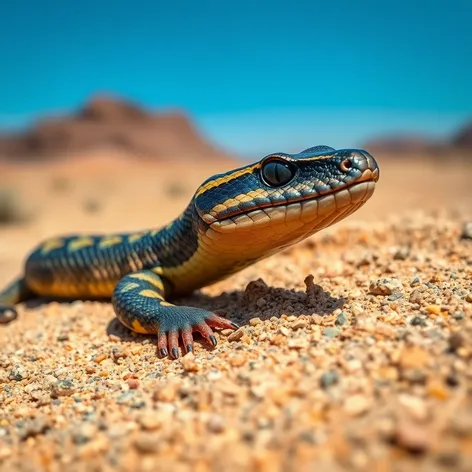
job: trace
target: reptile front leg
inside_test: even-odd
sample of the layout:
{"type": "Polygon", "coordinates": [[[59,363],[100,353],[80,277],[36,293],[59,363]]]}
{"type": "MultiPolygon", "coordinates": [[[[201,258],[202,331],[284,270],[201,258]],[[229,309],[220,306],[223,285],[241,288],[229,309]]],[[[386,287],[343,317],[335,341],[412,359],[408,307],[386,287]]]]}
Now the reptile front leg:
{"type": "Polygon", "coordinates": [[[216,346],[216,339],[211,328],[225,328],[236,329],[237,325],[211,312],[199,308],[173,305],[165,300],[166,288],[162,278],[150,270],[143,270],[129,274],[122,278],[115,288],[112,298],[112,303],[118,318],[127,328],[139,333],[150,334],[154,333],[158,335],[158,350],[162,356],[167,356],[169,352],[176,359],[179,355],[179,338],[180,336],[187,352],[193,351],[193,332],[198,332],[210,342],[216,346]]]}

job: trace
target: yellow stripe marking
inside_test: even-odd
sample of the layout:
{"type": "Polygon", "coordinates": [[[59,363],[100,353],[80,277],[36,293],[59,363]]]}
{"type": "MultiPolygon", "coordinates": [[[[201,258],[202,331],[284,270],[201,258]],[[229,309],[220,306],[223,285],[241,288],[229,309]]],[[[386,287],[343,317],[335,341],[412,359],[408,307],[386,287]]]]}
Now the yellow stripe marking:
{"type": "Polygon", "coordinates": [[[151,284],[155,287],[162,291],[164,290],[164,286],[162,282],[156,277],[154,277],[148,274],[140,273],[133,273],[135,274],[130,274],[129,277],[143,281],[145,281],[151,284]]]}
{"type": "Polygon", "coordinates": [[[327,155],[323,155],[306,158],[301,158],[296,160],[303,162],[308,161],[314,161],[321,160],[330,159],[334,157],[334,152],[331,154],[327,155]]]}
{"type": "Polygon", "coordinates": [[[172,304],[165,301],[163,301],[159,304],[162,306],[167,307],[169,307],[176,306],[172,304]]]}
{"type": "Polygon", "coordinates": [[[256,169],[260,168],[260,162],[251,166],[242,168],[232,172],[224,175],[221,177],[211,180],[204,185],[199,188],[195,195],[196,198],[201,195],[207,191],[237,178],[243,175],[252,173],[256,169]]]}
{"type": "Polygon", "coordinates": [[[127,292],[133,289],[140,287],[141,286],[137,283],[133,282],[128,282],[127,284],[122,287],[121,292],[127,292]]]}
{"type": "Polygon", "coordinates": [[[133,243],[143,238],[147,233],[145,232],[141,232],[133,234],[129,236],[128,237],[128,241],[129,243],[133,243]]]}
{"type": "Polygon", "coordinates": [[[52,251],[52,250],[60,248],[64,246],[65,242],[62,238],[56,238],[54,239],[49,240],[42,245],[41,254],[46,254],[52,251]]]}
{"type": "Polygon", "coordinates": [[[99,246],[102,248],[109,247],[120,243],[123,241],[122,237],[116,235],[112,235],[110,236],[106,236],[100,241],[99,246]]]}
{"type": "Polygon", "coordinates": [[[158,299],[163,300],[163,298],[158,292],[151,290],[147,289],[139,292],[139,295],[149,298],[154,298],[158,299]]]}
{"type": "Polygon", "coordinates": [[[82,237],[80,237],[71,241],[68,245],[68,250],[73,251],[86,247],[93,246],[94,242],[93,238],[86,236],[82,237]]]}
{"type": "Polygon", "coordinates": [[[144,328],[140,323],[138,320],[134,319],[132,323],[132,325],[131,329],[137,333],[146,334],[150,332],[144,328]]]}
{"type": "Polygon", "coordinates": [[[158,275],[163,275],[164,271],[162,267],[160,266],[158,266],[150,270],[154,273],[158,275]]]}

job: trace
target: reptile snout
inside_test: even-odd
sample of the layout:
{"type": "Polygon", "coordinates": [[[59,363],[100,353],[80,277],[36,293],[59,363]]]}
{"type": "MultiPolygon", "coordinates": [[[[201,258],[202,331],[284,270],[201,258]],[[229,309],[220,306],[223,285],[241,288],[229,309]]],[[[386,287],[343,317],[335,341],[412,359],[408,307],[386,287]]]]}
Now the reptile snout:
{"type": "MultiPolygon", "coordinates": [[[[363,180],[372,180],[376,183],[379,179],[379,167],[376,161],[373,156],[366,151],[362,150],[355,150],[344,160],[348,161],[350,166],[349,169],[354,168],[358,170],[362,173],[363,180]]],[[[343,164],[341,162],[341,170],[343,164]]]]}

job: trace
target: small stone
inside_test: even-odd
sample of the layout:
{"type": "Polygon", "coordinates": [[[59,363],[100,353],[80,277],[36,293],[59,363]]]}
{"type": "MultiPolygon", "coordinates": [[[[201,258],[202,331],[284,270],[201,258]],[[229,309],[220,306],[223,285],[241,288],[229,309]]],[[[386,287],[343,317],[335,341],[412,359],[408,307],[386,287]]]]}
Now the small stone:
{"type": "Polygon", "coordinates": [[[90,423],[86,423],[79,426],[72,431],[72,438],[74,443],[78,445],[82,445],[90,441],[96,435],[97,431],[97,427],[93,424],[90,423]]]}
{"type": "Polygon", "coordinates": [[[142,414],[139,418],[138,422],[142,429],[148,431],[154,431],[162,427],[163,422],[163,418],[157,413],[153,411],[151,411],[142,414]]]}
{"type": "Polygon", "coordinates": [[[410,320],[410,324],[413,326],[427,326],[427,320],[424,318],[420,316],[415,316],[410,320]]]}
{"type": "Polygon", "coordinates": [[[69,340],[69,335],[66,333],[62,334],[61,334],[57,337],[57,341],[62,342],[69,340]]]}
{"type": "Polygon", "coordinates": [[[421,281],[419,277],[417,276],[411,281],[410,286],[411,288],[416,287],[421,284],[421,281]]]}
{"type": "Polygon", "coordinates": [[[134,444],[137,450],[142,453],[145,454],[156,452],[160,446],[162,440],[157,434],[153,433],[141,433],[135,438],[134,444]]]}
{"type": "Polygon", "coordinates": [[[369,293],[376,295],[390,295],[396,293],[403,293],[403,286],[400,280],[393,278],[380,278],[370,284],[369,289],[369,293]]]}
{"type": "Polygon", "coordinates": [[[279,346],[285,343],[286,341],[286,336],[283,335],[279,333],[274,336],[273,335],[270,339],[270,342],[272,345],[279,346]]]}
{"type": "Polygon", "coordinates": [[[262,324],[262,320],[258,317],[254,317],[249,320],[249,325],[252,326],[256,326],[260,324],[262,324]]]}
{"type": "Polygon", "coordinates": [[[179,388],[179,383],[170,381],[164,385],[154,392],[154,399],[165,403],[169,403],[176,400],[179,388]]]}
{"type": "Polygon", "coordinates": [[[101,354],[96,355],[93,359],[94,362],[99,364],[109,357],[104,353],[103,353],[101,354]]]}
{"type": "Polygon", "coordinates": [[[467,239],[472,240],[472,221],[468,222],[465,222],[463,226],[461,235],[461,239],[467,239]]]}
{"type": "Polygon", "coordinates": [[[279,333],[286,337],[289,337],[290,335],[290,331],[285,327],[283,326],[279,328],[279,333]]]}
{"type": "Polygon", "coordinates": [[[412,418],[419,421],[423,421],[427,418],[428,414],[428,409],[424,400],[416,396],[407,394],[402,394],[399,398],[399,402],[407,411],[412,418]]]}
{"type": "Polygon", "coordinates": [[[296,339],[289,339],[288,343],[287,345],[289,349],[300,350],[306,349],[309,345],[309,341],[307,339],[303,338],[298,338],[296,339]]]}
{"type": "Polygon", "coordinates": [[[449,398],[450,394],[444,383],[439,379],[435,379],[433,378],[428,382],[427,389],[429,395],[438,399],[443,400],[449,398]]]}
{"type": "Polygon", "coordinates": [[[340,331],[336,328],[332,327],[328,327],[322,330],[324,331],[322,332],[323,336],[327,337],[328,338],[333,338],[337,337],[340,333],[340,331]]]}
{"type": "Polygon", "coordinates": [[[326,372],[321,376],[320,383],[322,387],[322,388],[326,389],[338,383],[339,381],[339,375],[337,371],[331,370],[326,372]]]}
{"type": "Polygon", "coordinates": [[[401,368],[406,369],[417,369],[421,368],[425,366],[429,360],[429,356],[428,352],[417,346],[413,346],[409,347],[405,347],[401,352],[399,358],[399,364],[401,368]]]}
{"type": "Polygon", "coordinates": [[[305,328],[308,326],[308,322],[305,320],[300,320],[302,319],[292,322],[292,323],[290,326],[292,330],[296,330],[305,328]]]}
{"type": "Polygon", "coordinates": [[[448,341],[449,347],[452,352],[455,352],[465,344],[465,340],[464,335],[460,332],[458,331],[451,334],[448,341]]]}
{"type": "Polygon", "coordinates": [[[472,303],[472,293],[467,293],[465,297],[465,299],[468,303],[472,303]]]}
{"type": "Polygon", "coordinates": [[[129,389],[134,390],[138,389],[139,385],[139,380],[135,378],[129,378],[127,381],[129,389]]]}
{"type": "Polygon", "coordinates": [[[0,324],[7,324],[14,320],[18,317],[18,314],[16,310],[12,309],[7,309],[2,312],[2,316],[0,318],[0,324]]]}
{"type": "Polygon", "coordinates": [[[360,394],[356,394],[347,398],[344,404],[344,409],[347,414],[351,416],[359,416],[367,412],[370,407],[371,401],[364,395],[360,394]]]}
{"type": "Polygon", "coordinates": [[[411,421],[402,421],[397,427],[394,436],[398,446],[412,453],[422,453],[429,449],[431,440],[426,427],[422,427],[411,421]]]}
{"type": "Polygon", "coordinates": [[[345,313],[343,312],[341,312],[337,317],[335,321],[336,326],[342,326],[348,322],[347,317],[345,313]]]}
{"type": "Polygon", "coordinates": [[[20,381],[27,378],[29,374],[27,370],[23,367],[19,365],[15,365],[11,370],[9,375],[9,379],[12,380],[16,381],[20,381]]]}
{"type": "Polygon", "coordinates": [[[71,380],[64,379],[66,380],[59,380],[55,382],[52,386],[52,394],[54,397],[65,396],[69,396],[76,392],[76,388],[71,380]]]}
{"type": "Polygon", "coordinates": [[[364,313],[365,310],[364,309],[362,306],[356,304],[352,306],[351,310],[353,315],[355,316],[359,316],[364,313]]]}
{"type": "Polygon", "coordinates": [[[439,305],[429,305],[425,308],[427,312],[432,314],[439,315],[441,314],[441,306],[439,305]]]}
{"type": "Polygon", "coordinates": [[[220,434],[218,433],[222,433],[225,429],[225,422],[223,417],[217,414],[212,414],[209,419],[207,424],[209,432],[220,434]]]}
{"type": "Polygon", "coordinates": [[[406,245],[402,246],[395,252],[394,257],[395,260],[406,260],[409,256],[411,251],[411,247],[409,245],[406,245]]]}
{"type": "Polygon", "coordinates": [[[424,286],[421,286],[412,291],[409,297],[409,302],[413,304],[418,304],[420,305],[422,300],[423,300],[424,293],[426,289],[424,286]]]}
{"type": "Polygon", "coordinates": [[[465,312],[461,311],[455,311],[452,316],[455,320],[459,321],[464,319],[465,317],[465,312]]]}
{"type": "Polygon", "coordinates": [[[196,361],[195,354],[194,356],[193,352],[188,352],[188,353],[184,355],[181,359],[181,364],[183,368],[186,372],[197,372],[200,368],[199,364],[196,361]]]}
{"type": "Polygon", "coordinates": [[[472,435],[472,414],[468,413],[463,415],[453,415],[451,419],[451,427],[455,434],[459,436],[466,437],[472,435]]]}
{"type": "Polygon", "coordinates": [[[243,328],[239,328],[230,335],[227,337],[228,341],[233,342],[240,340],[243,336],[244,336],[245,332],[243,328]]]}
{"type": "Polygon", "coordinates": [[[4,446],[0,446],[0,461],[6,459],[11,456],[13,451],[12,450],[10,447],[4,446]]]}
{"type": "Polygon", "coordinates": [[[246,357],[245,355],[241,353],[238,353],[233,355],[229,358],[229,362],[231,366],[236,367],[240,367],[246,363],[246,357]]]}

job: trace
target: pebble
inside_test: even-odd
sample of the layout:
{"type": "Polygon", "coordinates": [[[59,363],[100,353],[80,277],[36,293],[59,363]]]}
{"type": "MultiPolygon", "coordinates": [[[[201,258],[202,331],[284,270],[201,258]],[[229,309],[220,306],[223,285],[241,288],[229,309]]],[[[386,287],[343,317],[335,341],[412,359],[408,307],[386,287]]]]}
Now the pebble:
{"type": "Polygon", "coordinates": [[[164,421],[162,415],[154,411],[148,411],[142,413],[139,417],[138,421],[142,429],[148,431],[154,431],[162,427],[163,421],[164,421]]]}
{"type": "Polygon", "coordinates": [[[193,352],[187,352],[181,359],[181,364],[184,370],[188,372],[196,372],[201,369],[200,368],[199,364],[196,362],[196,358],[193,352]]]}
{"type": "Polygon", "coordinates": [[[461,239],[467,239],[472,240],[472,221],[468,221],[470,222],[465,222],[462,228],[461,239]]]}
{"type": "Polygon", "coordinates": [[[324,331],[322,332],[323,336],[327,337],[328,338],[333,338],[337,337],[340,333],[339,329],[332,327],[328,327],[322,330],[324,331]]]}
{"type": "Polygon", "coordinates": [[[419,421],[423,421],[427,419],[428,415],[428,410],[427,406],[425,402],[422,398],[412,395],[408,394],[401,394],[399,397],[399,402],[407,411],[411,417],[415,420],[419,421]]]}
{"type": "Polygon", "coordinates": [[[412,346],[406,347],[400,352],[399,360],[399,364],[401,368],[406,369],[414,369],[423,368],[427,363],[430,359],[429,353],[420,347],[416,346],[412,346]]]}
{"type": "Polygon", "coordinates": [[[339,375],[337,371],[332,370],[326,372],[321,376],[320,383],[322,387],[322,388],[326,389],[338,383],[340,379],[339,375]]]}
{"type": "Polygon", "coordinates": [[[364,395],[360,394],[356,394],[347,398],[344,403],[344,410],[348,415],[353,416],[359,416],[367,412],[370,408],[372,402],[364,395]]]}
{"type": "Polygon", "coordinates": [[[369,286],[369,293],[376,295],[388,295],[395,294],[403,292],[403,286],[400,280],[395,278],[380,278],[373,282],[369,286]]]}
{"type": "Polygon", "coordinates": [[[413,326],[427,326],[427,320],[423,317],[419,316],[415,316],[410,320],[410,324],[413,326]]]}
{"type": "Polygon", "coordinates": [[[72,439],[75,444],[80,445],[87,443],[93,439],[97,433],[97,428],[94,424],[90,423],[85,423],[80,425],[73,429],[72,434],[72,439]]]}
{"type": "Polygon", "coordinates": [[[29,375],[28,371],[23,367],[18,365],[15,365],[11,370],[9,375],[9,379],[11,380],[20,381],[26,379],[29,375]]]}
{"type": "Polygon", "coordinates": [[[225,429],[225,422],[222,416],[216,414],[212,414],[209,419],[207,425],[210,432],[218,434],[223,432],[225,429]]]}
{"type": "Polygon", "coordinates": [[[143,433],[145,432],[138,434],[134,441],[134,444],[137,450],[142,453],[147,454],[157,452],[163,439],[154,433],[143,433]]]}
{"type": "Polygon", "coordinates": [[[292,322],[290,326],[292,330],[296,330],[305,328],[308,326],[308,322],[305,320],[300,320],[302,319],[292,322]]]}
{"type": "Polygon", "coordinates": [[[342,326],[347,323],[348,320],[346,314],[343,312],[341,312],[337,317],[335,322],[336,326],[342,326]]]}
{"type": "Polygon", "coordinates": [[[395,431],[395,438],[397,445],[411,453],[424,453],[430,446],[431,442],[431,438],[428,430],[425,426],[421,426],[413,422],[404,420],[400,422],[395,431]]]}
{"type": "Polygon", "coordinates": [[[463,334],[458,331],[451,334],[448,341],[449,347],[452,352],[456,352],[458,349],[465,345],[466,341],[463,334]]]}
{"type": "Polygon", "coordinates": [[[409,256],[411,251],[411,247],[407,245],[403,245],[405,246],[402,246],[395,252],[394,257],[395,260],[406,260],[409,256]]]}
{"type": "Polygon", "coordinates": [[[52,386],[52,395],[55,397],[65,396],[69,396],[76,392],[76,388],[74,384],[71,380],[57,380],[52,386]]]}
{"type": "Polygon", "coordinates": [[[238,341],[245,335],[245,331],[244,328],[238,328],[238,329],[231,333],[228,337],[228,341],[233,342],[238,341]]]}
{"type": "Polygon", "coordinates": [[[417,276],[411,281],[410,286],[411,287],[416,287],[421,284],[421,281],[419,277],[417,276]]]}

